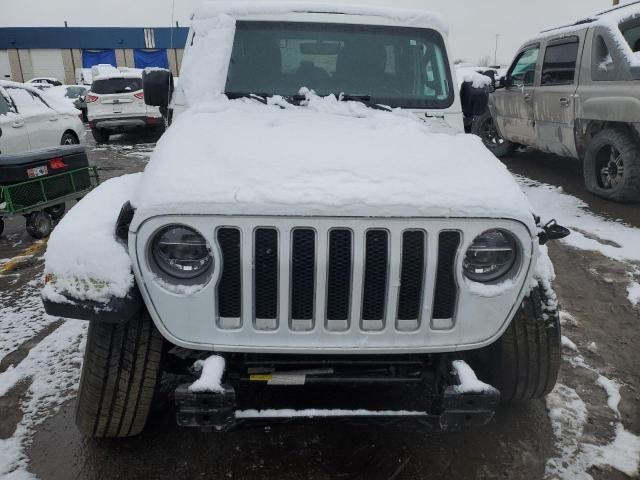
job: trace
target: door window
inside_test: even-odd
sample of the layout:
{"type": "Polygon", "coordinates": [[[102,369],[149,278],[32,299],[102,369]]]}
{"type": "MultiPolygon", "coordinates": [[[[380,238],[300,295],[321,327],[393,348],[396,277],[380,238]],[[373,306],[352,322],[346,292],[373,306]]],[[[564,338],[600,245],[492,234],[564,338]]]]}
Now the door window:
{"type": "Polygon", "coordinates": [[[7,100],[1,92],[0,95],[0,115],[5,115],[11,112],[12,112],[12,110],[11,106],[7,100]]]}
{"type": "Polygon", "coordinates": [[[41,114],[47,111],[48,107],[38,95],[28,90],[22,88],[8,87],[7,91],[11,97],[20,113],[30,115],[41,114]]]}
{"type": "Polygon", "coordinates": [[[616,80],[616,74],[615,63],[605,38],[601,35],[596,35],[593,40],[592,53],[591,75],[592,81],[607,81],[616,80]]]}
{"type": "Polygon", "coordinates": [[[569,85],[574,83],[579,45],[579,40],[576,36],[569,39],[563,39],[562,43],[550,44],[546,49],[542,70],[541,83],[542,86],[562,85],[569,85]]]}
{"type": "Polygon", "coordinates": [[[520,54],[516,59],[508,75],[513,80],[515,85],[531,86],[534,84],[536,68],[540,50],[538,46],[535,46],[527,49],[520,53],[520,54]]]}

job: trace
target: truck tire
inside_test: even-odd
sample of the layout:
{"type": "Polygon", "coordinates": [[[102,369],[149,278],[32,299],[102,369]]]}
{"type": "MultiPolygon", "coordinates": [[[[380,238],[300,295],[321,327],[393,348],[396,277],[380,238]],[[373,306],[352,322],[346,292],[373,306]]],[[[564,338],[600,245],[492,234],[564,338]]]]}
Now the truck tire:
{"type": "Polygon", "coordinates": [[[525,401],[543,397],[552,390],[556,382],[561,360],[561,335],[558,309],[555,303],[540,285],[530,291],[529,296],[525,298],[508,328],[499,340],[483,350],[472,362],[482,379],[494,386],[501,392],[502,402],[525,401]]]}
{"type": "Polygon", "coordinates": [[[621,202],[640,202],[640,146],[631,135],[621,130],[611,129],[606,129],[595,135],[587,147],[584,160],[584,179],[588,190],[596,195],[611,200],[621,202]]]}
{"type": "Polygon", "coordinates": [[[81,433],[87,437],[100,438],[130,437],[140,434],[146,423],[152,401],[161,373],[161,363],[163,340],[153,323],[147,311],[145,310],[122,324],[90,323],[76,407],[76,424],[81,433]]]}
{"type": "Polygon", "coordinates": [[[91,131],[95,141],[99,144],[106,143],[108,143],[110,136],[110,134],[106,131],[102,129],[91,128],[91,131]]]}
{"type": "Polygon", "coordinates": [[[501,158],[511,154],[517,149],[518,145],[504,139],[500,135],[497,130],[493,119],[490,113],[488,112],[475,117],[472,122],[471,129],[471,133],[480,137],[484,144],[496,157],[501,158]]]}

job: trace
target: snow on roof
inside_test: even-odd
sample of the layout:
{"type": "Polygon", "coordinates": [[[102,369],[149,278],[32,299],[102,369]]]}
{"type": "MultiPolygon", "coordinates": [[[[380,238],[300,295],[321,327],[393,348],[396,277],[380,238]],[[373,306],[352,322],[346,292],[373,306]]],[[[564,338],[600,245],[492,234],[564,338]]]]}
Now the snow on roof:
{"type": "Polygon", "coordinates": [[[106,80],[116,78],[142,78],[142,71],[138,71],[134,72],[112,72],[92,77],[94,81],[99,80],[106,80]]]}
{"type": "Polygon", "coordinates": [[[236,18],[254,15],[273,15],[293,13],[323,13],[362,16],[382,17],[392,21],[402,23],[408,26],[436,29],[446,34],[449,29],[438,15],[426,10],[418,9],[408,9],[365,5],[315,2],[293,1],[289,2],[285,1],[206,1],[195,12],[194,20],[202,20],[223,14],[236,18]]]}
{"type": "Polygon", "coordinates": [[[41,90],[28,84],[15,82],[6,80],[0,80],[0,87],[16,88],[20,88],[31,92],[44,99],[45,102],[54,110],[61,114],[74,115],[78,115],[79,111],[62,99],[61,99],[55,95],[49,95],[48,90],[41,90]]]}
{"type": "Polygon", "coordinates": [[[298,107],[279,102],[284,108],[248,100],[229,101],[223,96],[217,102],[192,108],[180,116],[159,142],[132,202],[138,210],[134,224],[156,214],[207,214],[384,217],[466,217],[515,218],[532,227],[532,208],[508,171],[482,144],[478,137],[456,133],[440,124],[430,125],[407,111],[381,112],[356,102],[338,102],[335,98],[310,96],[309,105],[298,107]]]}

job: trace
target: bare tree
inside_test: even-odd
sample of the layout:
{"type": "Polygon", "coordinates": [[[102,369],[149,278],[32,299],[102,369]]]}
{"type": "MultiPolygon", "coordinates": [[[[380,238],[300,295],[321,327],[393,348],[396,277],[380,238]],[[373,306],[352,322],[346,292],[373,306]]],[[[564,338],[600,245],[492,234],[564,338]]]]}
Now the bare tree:
{"type": "Polygon", "coordinates": [[[490,62],[491,59],[489,55],[487,55],[485,56],[480,58],[477,63],[478,66],[484,66],[482,67],[489,66],[490,62]]]}

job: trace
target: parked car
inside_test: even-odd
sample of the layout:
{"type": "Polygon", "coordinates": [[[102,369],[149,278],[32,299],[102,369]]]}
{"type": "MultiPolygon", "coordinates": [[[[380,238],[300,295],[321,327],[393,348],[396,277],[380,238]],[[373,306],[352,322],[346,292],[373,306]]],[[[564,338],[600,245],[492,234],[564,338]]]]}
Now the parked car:
{"type": "Polygon", "coordinates": [[[544,32],[524,45],[517,54],[500,88],[491,95],[490,106],[491,113],[478,118],[474,130],[497,156],[506,156],[522,145],[559,155],[581,159],[584,167],[584,180],[589,191],[604,198],[624,202],[640,201],[640,4],[635,3],[599,14],[570,26],[544,32]]]}
{"type": "Polygon", "coordinates": [[[45,77],[38,77],[29,80],[25,83],[33,87],[41,89],[46,89],[55,86],[59,86],[63,84],[57,78],[45,77]]]}
{"type": "Polygon", "coordinates": [[[82,115],[81,117],[83,122],[88,122],[86,107],[86,100],[85,102],[86,95],[90,89],[90,86],[82,85],[62,85],[60,86],[53,87],[47,90],[46,94],[54,96],[79,110],[82,115]]]}
{"type": "MultiPolygon", "coordinates": [[[[353,416],[409,416],[448,430],[489,422],[499,401],[538,399],[553,389],[560,362],[560,326],[549,258],[542,244],[567,232],[552,224],[542,225],[511,175],[477,138],[463,133],[462,107],[447,50],[446,27],[430,12],[314,3],[271,6],[268,2],[229,2],[207,3],[194,15],[178,87],[172,93],[172,75],[168,70],[150,69],[144,72],[144,101],[166,112],[172,123],[144,173],[109,180],[78,204],[54,232],[48,244],[43,301],[49,315],[90,320],[75,420],[82,433],[92,437],[127,437],[142,432],[164,366],[198,380],[175,389],[178,424],[220,431],[250,419],[353,416]],[[254,387],[268,398],[273,385],[331,389],[306,396],[307,408],[279,389],[287,407],[257,403],[254,387]],[[414,388],[397,409],[380,409],[380,401],[394,397],[395,387],[414,388]],[[375,395],[352,395],[352,386],[375,386],[375,395]],[[92,243],[82,236],[90,229],[92,243]]],[[[125,78],[108,89],[137,91],[139,79],[125,78]]]]}
{"type": "Polygon", "coordinates": [[[99,143],[107,143],[111,134],[135,131],[140,132],[155,132],[161,134],[164,130],[164,121],[158,108],[147,106],[144,101],[141,72],[120,72],[116,70],[115,72],[95,77],[91,88],[85,97],[85,101],[87,108],[87,116],[94,139],[99,143]]]}
{"type": "Polygon", "coordinates": [[[24,84],[0,80],[0,153],[22,153],[27,151],[60,145],[67,145],[84,143],[85,133],[78,111],[37,89],[24,84]]]}

